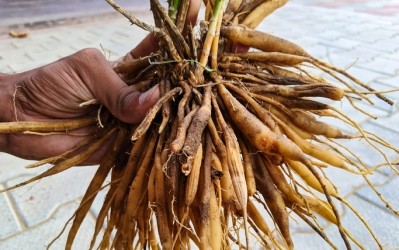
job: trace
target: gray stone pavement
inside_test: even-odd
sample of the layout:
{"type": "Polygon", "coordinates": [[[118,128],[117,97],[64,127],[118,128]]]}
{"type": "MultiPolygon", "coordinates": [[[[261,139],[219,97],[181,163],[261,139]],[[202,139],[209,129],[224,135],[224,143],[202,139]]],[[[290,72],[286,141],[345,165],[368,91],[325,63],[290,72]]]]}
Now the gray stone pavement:
{"type": "MultiPolygon", "coordinates": [[[[383,16],[370,10],[385,8],[397,3],[397,1],[375,1],[381,5],[372,5],[368,11],[357,11],[360,7],[365,8],[371,1],[359,1],[291,0],[286,6],[269,18],[261,25],[261,29],[296,42],[317,57],[348,70],[366,83],[379,90],[399,88],[399,19],[395,13],[383,16]],[[325,3],[340,2],[342,5],[330,7],[325,3]]],[[[96,168],[92,167],[80,167],[4,194],[0,194],[0,249],[38,249],[42,249],[59,233],[67,219],[71,216],[96,168]]],[[[0,72],[19,72],[46,64],[86,47],[101,48],[110,59],[115,59],[124,54],[146,34],[130,25],[121,17],[108,17],[100,20],[33,31],[27,39],[13,39],[0,35],[0,72]]],[[[382,241],[386,249],[399,249],[399,219],[386,209],[371,190],[365,184],[363,179],[342,173],[342,171],[332,169],[327,172],[337,185],[340,191],[364,216],[370,223],[382,241]]],[[[399,148],[399,130],[398,93],[387,94],[396,104],[391,107],[377,100],[375,105],[362,104],[362,108],[380,117],[376,121],[356,112],[344,102],[337,105],[365,128],[380,135],[399,148]]],[[[5,154],[0,154],[0,188],[8,186],[35,175],[42,170],[24,170],[28,162],[5,154]]],[[[372,181],[377,184],[381,193],[390,201],[395,208],[399,208],[399,198],[398,194],[399,178],[395,177],[386,167],[371,176],[372,181]]],[[[292,221],[296,249],[324,249],[328,248],[321,238],[302,224],[292,221]]],[[[349,211],[344,210],[344,225],[369,249],[376,249],[371,238],[349,211]]],[[[91,211],[91,217],[86,220],[74,249],[86,249],[96,215],[101,201],[100,197],[96,201],[97,205],[91,211]]],[[[372,166],[380,162],[381,157],[359,142],[350,142],[345,144],[353,149],[363,161],[372,166]]],[[[340,249],[344,248],[336,229],[325,223],[325,230],[332,235],[340,249]]],[[[54,244],[53,249],[63,249],[65,234],[54,244]]],[[[399,155],[390,152],[387,157],[399,161],[399,155]]],[[[150,21],[150,13],[139,13],[140,17],[150,21]]],[[[342,124],[336,123],[337,127],[347,128],[342,124]]]]}

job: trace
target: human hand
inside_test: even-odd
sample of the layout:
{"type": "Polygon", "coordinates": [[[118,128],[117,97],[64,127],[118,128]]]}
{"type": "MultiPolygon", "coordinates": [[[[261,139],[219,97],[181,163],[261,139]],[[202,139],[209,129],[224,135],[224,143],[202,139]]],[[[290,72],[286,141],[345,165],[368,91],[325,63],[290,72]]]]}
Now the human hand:
{"type": "MultiPolygon", "coordinates": [[[[144,93],[137,92],[125,84],[113,70],[110,64],[98,49],[84,49],[72,55],[45,66],[22,73],[8,76],[7,91],[3,91],[3,100],[8,100],[5,104],[6,110],[13,111],[3,114],[3,121],[35,121],[72,120],[88,116],[96,112],[98,105],[80,105],[92,100],[96,100],[107,108],[118,119],[128,123],[138,123],[143,119],[147,111],[157,100],[159,96],[158,88],[153,88],[144,93]]],[[[71,148],[86,136],[76,136],[76,134],[87,135],[92,133],[97,128],[93,126],[83,128],[66,134],[48,135],[44,136],[36,135],[12,134],[8,135],[6,152],[28,159],[40,159],[59,154],[71,148]]],[[[89,159],[88,163],[95,163],[100,156],[89,159]]],[[[101,156],[104,152],[96,152],[101,156]]]]}
{"type": "MultiPolygon", "coordinates": [[[[140,122],[159,97],[159,91],[156,86],[144,93],[137,92],[125,84],[113,70],[111,65],[98,49],[84,49],[72,55],[45,66],[22,73],[11,75],[0,75],[0,112],[0,121],[6,122],[15,121],[39,121],[68,120],[78,119],[94,113],[100,108],[96,105],[80,105],[89,101],[94,100],[103,105],[116,117],[120,120],[132,124],[140,122]]],[[[43,136],[39,135],[12,134],[0,135],[0,150],[24,158],[37,160],[61,154],[74,146],[87,136],[75,136],[78,135],[89,135],[98,127],[93,126],[80,129],[67,134],[57,134],[43,136]]],[[[150,34],[137,46],[118,62],[126,62],[133,59],[148,55],[158,48],[158,43],[154,35],[150,34]]],[[[195,22],[201,0],[192,0],[188,17],[189,22],[195,22]]],[[[104,146],[88,159],[84,164],[96,164],[101,160],[108,146],[104,146]]]]}

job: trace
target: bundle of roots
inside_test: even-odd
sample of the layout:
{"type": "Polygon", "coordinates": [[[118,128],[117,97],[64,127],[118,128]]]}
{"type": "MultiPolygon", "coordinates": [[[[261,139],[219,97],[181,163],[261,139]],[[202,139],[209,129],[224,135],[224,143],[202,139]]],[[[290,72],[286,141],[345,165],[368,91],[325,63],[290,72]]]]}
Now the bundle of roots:
{"type": "MultiPolygon", "coordinates": [[[[304,221],[333,248],[337,248],[318,220],[325,220],[335,225],[348,249],[355,245],[362,248],[362,244],[343,225],[336,203],[344,204],[361,221],[381,249],[382,245],[366,220],[340,194],[324,172],[325,168],[339,168],[341,172],[362,177],[381,200],[394,214],[399,214],[379,192],[369,179],[369,175],[379,168],[387,166],[399,173],[386,154],[386,150],[399,151],[381,138],[364,130],[350,117],[333,106],[331,102],[347,99],[358,112],[368,113],[354,105],[361,101],[372,103],[371,95],[392,104],[390,100],[344,71],[317,59],[292,42],[254,29],[264,18],[288,1],[242,1],[205,0],[205,18],[197,28],[183,27],[190,0],[170,1],[169,11],[165,10],[157,0],[150,0],[156,26],[141,22],[111,0],[106,0],[134,24],[154,34],[159,40],[161,49],[153,55],[116,66],[115,71],[133,88],[141,92],[159,84],[161,97],[139,126],[132,127],[117,120],[105,111],[100,112],[98,118],[103,126],[101,132],[62,155],[35,163],[31,168],[58,160],[51,168],[38,176],[8,190],[66,170],[84,161],[112,135],[116,138],[100,165],[86,192],[79,207],[71,219],[73,223],[68,235],[66,249],[71,248],[76,235],[98,192],[106,188],[107,193],[97,219],[91,247],[123,249],[149,248],[154,249],[184,249],[194,246],[203,249],[247,248],[256,242],[268,249],[292,249],[294,245],[290,231],[290,213],[304,221]],[[342,140],[363,141],[386,160],[378,166],[368,166],[353,152],[343,144],[342,140]],[[322,120],[342,122],[357,132],[349,135],[322,120]],[[312,73],[318,70],[336,82],[332,83],[312,73]],[[239,46],[249,48],[249,52],[231,53],[239,46]],[[110,182],[105,184],[109,175],[110,182]]],[[[21,131],[35,131],[44,132],[72,130],[96,122],[92,117],[70,123],[18,123],[21,131]]],[[[4,131],[11,124],[3,124],[4,131]]]]}

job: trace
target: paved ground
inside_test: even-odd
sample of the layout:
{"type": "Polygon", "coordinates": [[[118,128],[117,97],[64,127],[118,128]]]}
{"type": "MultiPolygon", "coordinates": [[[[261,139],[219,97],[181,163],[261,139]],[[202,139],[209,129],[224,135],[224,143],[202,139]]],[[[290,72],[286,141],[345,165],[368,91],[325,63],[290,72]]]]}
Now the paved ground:
{"type": "Polygon", "coordinates": [[[399,16],[399,2],[394,0],[381,0],[377,1],[363,0],[337,0],[333,1],[329,0],[309,0],[305,2],[307,4],[322,7],[343,10],[350,10],[354,12],[371,14],[384,17],[391,16],[389,17],[399,16]]]}
{"type": "MultiPolygon", "coordinates": [[[[399,10],[397,1],[343,0],[338,1],[316,0],[291,0],[289,4],[262,24],[261,29],[292,40],[306,48],[311,54],[344,68],[352,66],[347,70],[378,90],[399,88],[399,10]]],[[[23,250],[41,250],[58,234],[67,219],[71,216],[95,170],[95,167],[81,167],[5,194],[0,194],[0,249],[23,250]]],[[[0,37],[0,72],[19,72],[51,62],[85,47],[102,47],[109,58],[114,59],[126,52],[145,34],[139,30],[130,26],[124,18],[106,17],[78,24],[60,26],[32,31],[27,39],[11,39],[4,35],[0,37]]],[[[338,185],[340,192],[346,196],[373,226],[387,249],[399,249],[399,219],[386,209],[360,178],[346,176],[338,171],[329,173],[338,185]]],[[[377,121],[356,113],[344,105],[337,105],[359,122],[362,126],[371,131],[379,134],[398,147],[399,129],[399,114],[398,109],[399,93],[388,95],[397,102],[392,108],[378,101],[375,106],[361,106],[379,117],[377,121]]],[[[37,174],[41,170],[27,170],[23,168],[28,162],[0,153],[0,188],[8,186],[37,174]]],[[[399,178],[392,177],[390,172],[385,169],[373,175],[372,179],[379,187],[380,191],[395,207],[399,208],[398,188],[399,178]]],[[[300,224],[294,226],[294,236],[297,249],[326,249],[326,245],[310,230],[300,224]]],[[[344,223],[369,249],[376,249],[367,233],[359,228],[359,224],[349,213],[345,212],[344,223]]],[[[76,244],[76,249],[86,249],[87,243],[99,207],[95,206],[91,211],[91,217],[87,219],[76,244]]],[[[367,164],[373,165],[379,162],[379,156],[372,153],[363,144],[350,144],[367,164]]],[[[53,249],[63,249],[64,236],[55,244],[53,249]]],[[[325,229],[338,239],[335,229],[327,224],[325,229]]],[[[142,18],[149,19],[149,13],[138,13],[142,18]]],[[[389,158],[399,160],[399,155],[390,153],[389,158]]],[[[338,243],[341,250],[343,244],[338,243]]],[[[98,205],[102,200],[96,200],[98,205]]]]}
{"type": "MultiPolygon", "coordinates": [[[[105,1],[91,0],[59,0],[55,1],[49,0],[18,0],[14,1],[4,0],[0,0],[0,34],[5,31],[4,27],[10,26],[14,29],[21,29],[52,26],[55,23],[69,23],[78,22],[84,19],[92,18],[107,15],[111,12],[114,13],[107,3],[105,1]]],[[[147,1],[131,0],[121,0],[117,2],[126,8],[133,9],[138,9],[149,8],[147,1]]]]}

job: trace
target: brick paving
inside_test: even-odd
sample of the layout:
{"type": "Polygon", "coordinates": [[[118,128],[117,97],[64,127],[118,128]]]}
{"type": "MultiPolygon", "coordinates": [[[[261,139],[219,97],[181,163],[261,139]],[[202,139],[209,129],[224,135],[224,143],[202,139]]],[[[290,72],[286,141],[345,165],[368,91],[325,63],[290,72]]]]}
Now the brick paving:
{"type": "MultiPolygon", "coordinates": [[[[301,45],[315,56],[344,68],[350,66],[348,71],[377,89],[386,89],[399,88],[399,16],[395,11],[398,1],[344,0],[335,1],[321,0],[293,0],[282,9],[269,18],[261,25],[261,29],[291,40],[301,45]]],[[[80,167],[4,194],[0,194],[0,249],[14,250],[43,249],[56,236],[76,208],[88,182],[95,171],[95,167],[80,167]]],[[[111,16],[84,22],[80,24],[58,26],[32,31],[27,39],[11,39],[4,35],[0,37],[0,72],[18,72],[40,66],[87,47],[102,48],[111,59],[115,59],[122,55],[146,34],[130,25],[124,18],[111,16]]],[[[368,220],[383,242],[385,249],[399,249],[399,219],[387,210],[359,177],[343,176],[341,171],[329,168],[328,173],[337,185],[340,191],[364,216],[368,220]]],[[[379,101],[373,106],[362,104],[365,109],[381,118],[374,120],[347,107],[344,102],[337,105],[365,128],[380,135],[398,147],[399,130],[398,93],[390,93],[389,97],[397,102],[391,107],[379,101]]],[[[4,154],[0,154],[0,188],[5,187],[41,172],[40,170],[27,170],[23,168],[29,162],[4,154]]],[[[392,176],[392,172],[384,168],[369,178],[379,186],[381,193],[390,200],[395,207],[399,208],[398,188],[399,178],[392,176]]],[[[327,249],[326,243],[313,232],[301,224],[293,224],[293,231],[297,249],[327,249]]],[[[376,249],[369,236],[346,209],[343,224],[369,249],[376,249]]],[[[76,249],[86,249],[87,243],[94,220],[101,202],[99,197],[77,240],[76,249]]],[[[382,159],[359,142],[351,141],[344,144],[355,150],[365,163],[375,165],[382,159]]],[[[326,230],[337,240],[339,249],[344,247],[335,228],[325,223],[326,230]]],[[[52,249],[62,249],[65,238],[64,234],[52,249]]],[[[143,19],[150,20],[150,13],[138,13],[143,19]]],[[[394,160],[399,160],[399,155],[389,153],[389,157],[394,160]]],[[[337,127],[345,126],[337,123],[337,127]]]]}

